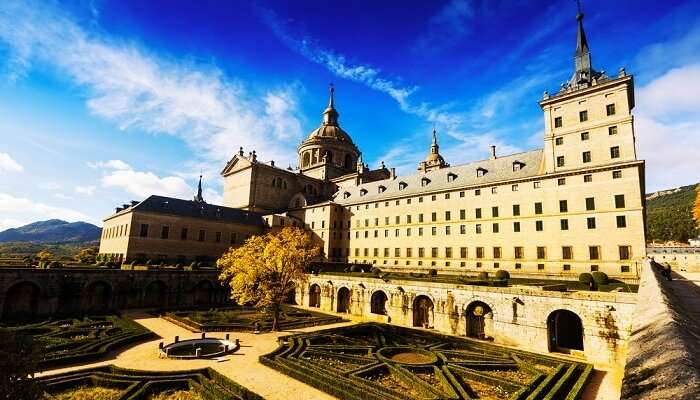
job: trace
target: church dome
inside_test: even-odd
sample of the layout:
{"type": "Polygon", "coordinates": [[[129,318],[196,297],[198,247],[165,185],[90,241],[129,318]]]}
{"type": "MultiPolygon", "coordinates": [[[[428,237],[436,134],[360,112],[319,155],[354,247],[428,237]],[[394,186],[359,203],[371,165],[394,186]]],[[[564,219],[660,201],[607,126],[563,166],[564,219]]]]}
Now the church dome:
{"type": "Polygon", "coordinates": [[[312,131],[309,135],[306,140],[321,139],[335,139],[340,141],[349,143],[353,143],[348,133],[347,133],[337,125],[329,125],[323,124],[312,131]]]}

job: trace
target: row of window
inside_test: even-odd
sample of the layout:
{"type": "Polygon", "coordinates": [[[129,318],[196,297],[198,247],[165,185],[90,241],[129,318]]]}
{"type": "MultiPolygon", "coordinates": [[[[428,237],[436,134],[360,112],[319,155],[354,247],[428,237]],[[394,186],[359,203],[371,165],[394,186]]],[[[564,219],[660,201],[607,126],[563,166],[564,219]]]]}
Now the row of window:
{"type": "MultiPolygon", "coordinates": [[[[606,105],[606,116],[612,116],[616,114],[616,108],[614,103],[606,105]]],[[[588,121],[588,110],[583,110],[579,112],[579,121],[584,122],[588,121]]],[[[559,128],[563,127],[563,120],[561,116],[557,116],[554,120],[554,124],[555,128],[559,128]]]]}
{"type": "Polygon", "coordinates": [[[123,224],[121,225],[115,226],[103,229],[102,234],[102,239],[107,239],[119,237],[124,236],[128,236],[129,232],[129,224],[123,224]]]}
{"type": "MultiPolygon", "coordinates": [[[[551,262],[550,264],[550,268],[545,268],[545,263],[537,263],[536,267],[538,271],[543,271],[546,269],[552,272],[557,272],[551,268],[551,262]]],[[[505,264],[497,261],[491,264],[494,269],[504,268],[508,268],[510,264],[505,264]]],[[[630,265],[620,265],[620,273],[630,273],[630,265]]],[[[562,264],[560,271],[571,271],[572,267],[571,264],[562,264]]],[[[514,263],[512,267],[516,270],[520,270],[523,269],[524,263],[514,263]]],[[[487,266],[484,262],[479,261],[472,264],[477,268],[482,268],[487,266]]],[[[595,264],[591,264],[589,268],[591,272],[599,271],[599,265],[595,264]]],[[[356,259],[351,261],[358,264],[367,264],[369,260],[360,260],[356,259]]],[[[446,261],[440,264],[440,266],[448,267],[452,266],[452,261],[446,261]]],[[[459,261],[459,267],[467,267],[467,262],[463,261],[459,261]]],[[[434,261],[430,261],[429,265],[434,267],[438,266],[438,262],[434,261]]],[[[411,265],[411,261],[408,260],[401,263],[407,265],[411,265]]],[[[416,265],[422,266],[424,261],[418,260],[416,265]]],[[[383,260],[382,264],[386,265],[389,264],[388,260],[383,260]]],[[[371,260],[371,264],[377,264],[377,260],[371,260]]],[[[399,265],[398,260],[394,260],[394,265],[399,265]]]]}
{"type": "MultiPolygon", "coordinates": [[[[481,259],[487,258],[496,259],[504,258],[502,247],[496,246],[491,248],[491,257],[487,257],[485,251],[486,247],[474,247],[474,259],[481,259]]],[[[400,248],[394,248],[393,255],[391,253],[391,248],[383,248],[382,257],[386,258],[390,257],[401,258],[414,258],[414,249],[409,247],[404,249],[400,248]]],[[[446,247],[442,248],[436,247],[430,247],[430,258],[453,258],[453,247],[446,247]]],[[[370,249],[372,252],[372,257],[380,257],[380,248],[354,248],[354,257],[360,257],[362,249],[362,256],[366,257],[370,257],[370,249]]],[[[601,259],[601,246],[588,246],[588,260],[596,261],[601,259]]],[[[631,260],[631,246],[627,245],[620,245],[618,248],[619,260],[631,260]]],[[[561,260],[574,260],[574,255],[573,246],[561,246],[561,260]]],[[[514,246],[511,259],[521,260],[525,258],[525,248],[521,246],[514,246]]],[[[538,245],[535,249],[535,259],[540,260],[547,260],[547,247],[538,245]]],[[[468,247],[459,247],[459,258],[468,259],[468,247]]],[[[419,258],[426,258],[426,248],[418,247],[415,254],[419,258]]],[[[342,256],[341,252],[342,248],[332,249],[333,256],[342,256]]],[[[346,248],[346,256],[350,255],[350,249],[346,248]]]]}
{"type": "MultiPolygon", "coordinates": [[[[619,146],[610,147],[610,158],[615,159],[620,158],[620,150],[619,146]]],[[[588,163],[592,162],[592,158],[591,151],[583,151],[582,154],[582,163],[588,163]]],[[[564,167],[566,163],[565,160],[565,156],[557,156],[556,161],[558,167],[564,167]]]]}
{"type": "MultiPolygon", "coordinates": [[[[240,235],[235,232],[231,232],[227,238],[230,244],[241,243],[250,237],[250,235],[240,235]]],[[[175,237],[171,233],[170,226],[162,224],[159,239],[174,239],[175,237]]],[[[190,239],[190,232],[188,227],[182,227],[176,237],[183,241],[190,239]]],[[[149,236],[149,231],[150,227],[149,224],[140,224],[139,237],[145,238],[149,236]]],[[[196,240],[200,242],[204,242],[207,241],[207,231],[204,229],[199,229],[197,233],[196,240]]],[[[214,243],[221,243],[223,234],[219,230],[214,233],[214,243]]]]}
{"type": "MultiPolygon", "coordinates": [[[[617,135],[618,131],[618,129],[617,125],[613,125],[615,126],[609,126],[608,129],[608,135],[610,136],[617,135]]],[[[581,141],[586,141],[590,139],[590,134],[587,130],[586,132],[581,132],[580,137],[581,141]]],[[[565,137],[562,136],[555,138],[555,145],[559,146],[564,144],[564,138],[565,137]]]]}

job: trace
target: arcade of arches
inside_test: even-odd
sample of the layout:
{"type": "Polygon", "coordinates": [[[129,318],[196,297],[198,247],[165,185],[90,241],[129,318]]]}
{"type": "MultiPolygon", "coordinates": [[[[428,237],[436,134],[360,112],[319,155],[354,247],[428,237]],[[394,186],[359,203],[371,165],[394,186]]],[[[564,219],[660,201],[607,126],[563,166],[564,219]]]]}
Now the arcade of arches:
{"type": "Polygon", "coordinates": [[[341,287],[338,291],[337,298],[337,307],[336,311],[340,313],[350,313],[351,294],[349,289],[345,287],[341,287]]]}
{"type": "Polygon", "coordinates": [[[434,305],[432,300],[428,297],[424,295],[420,295],[415,298],[413,302],[413,327],[422,327],[427,328],[432,326],[434,305]]]}

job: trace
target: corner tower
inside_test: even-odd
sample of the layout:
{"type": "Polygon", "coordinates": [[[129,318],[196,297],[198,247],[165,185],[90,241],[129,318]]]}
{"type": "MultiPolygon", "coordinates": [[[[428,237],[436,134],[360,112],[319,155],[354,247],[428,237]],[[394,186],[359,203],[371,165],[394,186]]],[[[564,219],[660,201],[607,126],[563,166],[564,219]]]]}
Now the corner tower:
{"type": "Polygon", "coordinates": [[[349,134],[340,128],[338,121],[339,114],[335,108],[334,94],[335,90],[331,85],[328,107],[323,112],[321,125],[310,133],[298,148],[299,167],[302,174],[315,178],[325,180],[332,179],[336,177],[355,172],[358,158],[360,153],[349,134]]]}
{"type": "Polygon", "coordinates": [[[449,167],[449,164],[445,162],[444,158],[439,154],[439,147],[437,141],[435,128],[432,133],[432,140],[429,154],[428,155],[425,160],[419,163],[418,172],[425,173],[434,170],[449,167]]]}
{"type": "Polygon", "coordinates": [[[591,55],[583,24],[583,14],[579,11],[576,17],[577,23],[577,32],[576,47],[574,54],[574,72],[570,80],[562,84],[558,93],[551,95],[545,92],[543,98],[539,103],[544,113],[545,126],[544,141],[544,171],[548,173],[601,166],[636,160],[636,154],[632,110],[634,106],[634,88],[633,79],[622,67],[615,78],[607,76],[604,71],[597,71],[593,68],[591,55]]]}

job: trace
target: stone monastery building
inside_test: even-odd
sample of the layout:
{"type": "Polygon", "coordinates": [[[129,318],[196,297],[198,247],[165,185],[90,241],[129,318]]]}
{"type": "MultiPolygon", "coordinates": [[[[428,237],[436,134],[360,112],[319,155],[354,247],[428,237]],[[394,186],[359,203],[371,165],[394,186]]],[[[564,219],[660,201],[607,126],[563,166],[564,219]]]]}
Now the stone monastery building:
{"type": "Polygon", "coordinates": [[[492,146],[489,158],[459,165],[450,165],[440,154],[435,131],[425,160],[418,162],[415,174],[397,176],[393,168],[370,169],[362,160],[362,153],[350,135],[341,128],[333,87],[320,125],[298,147],[298,167],[294,170],[259,161],[255,151],[245,154],[242,147],[223,168],[224,205],[207,204],[199,192],[193,201],[156,196],[121,206],[105,219],[100,251],[122,260],[215,261],[229,246],[240,244],[251,235],[288,225],[306,227],[323,246],[323,259],[328,262],[372,264],[384,270],[424,271],[431,269],[451,273],[509,270],[511,274],[577,277],[580,272],[601,271],[618,278],[637,278],[645,252],[644,193],[644,160],[637,160],[633,122],[634,82],[623,68],[614,76],[595,70],[579,13],[574,73],[555,95],[545,92],[540,102],[545,124],[542,149],[500,156],[492,146]]]}

